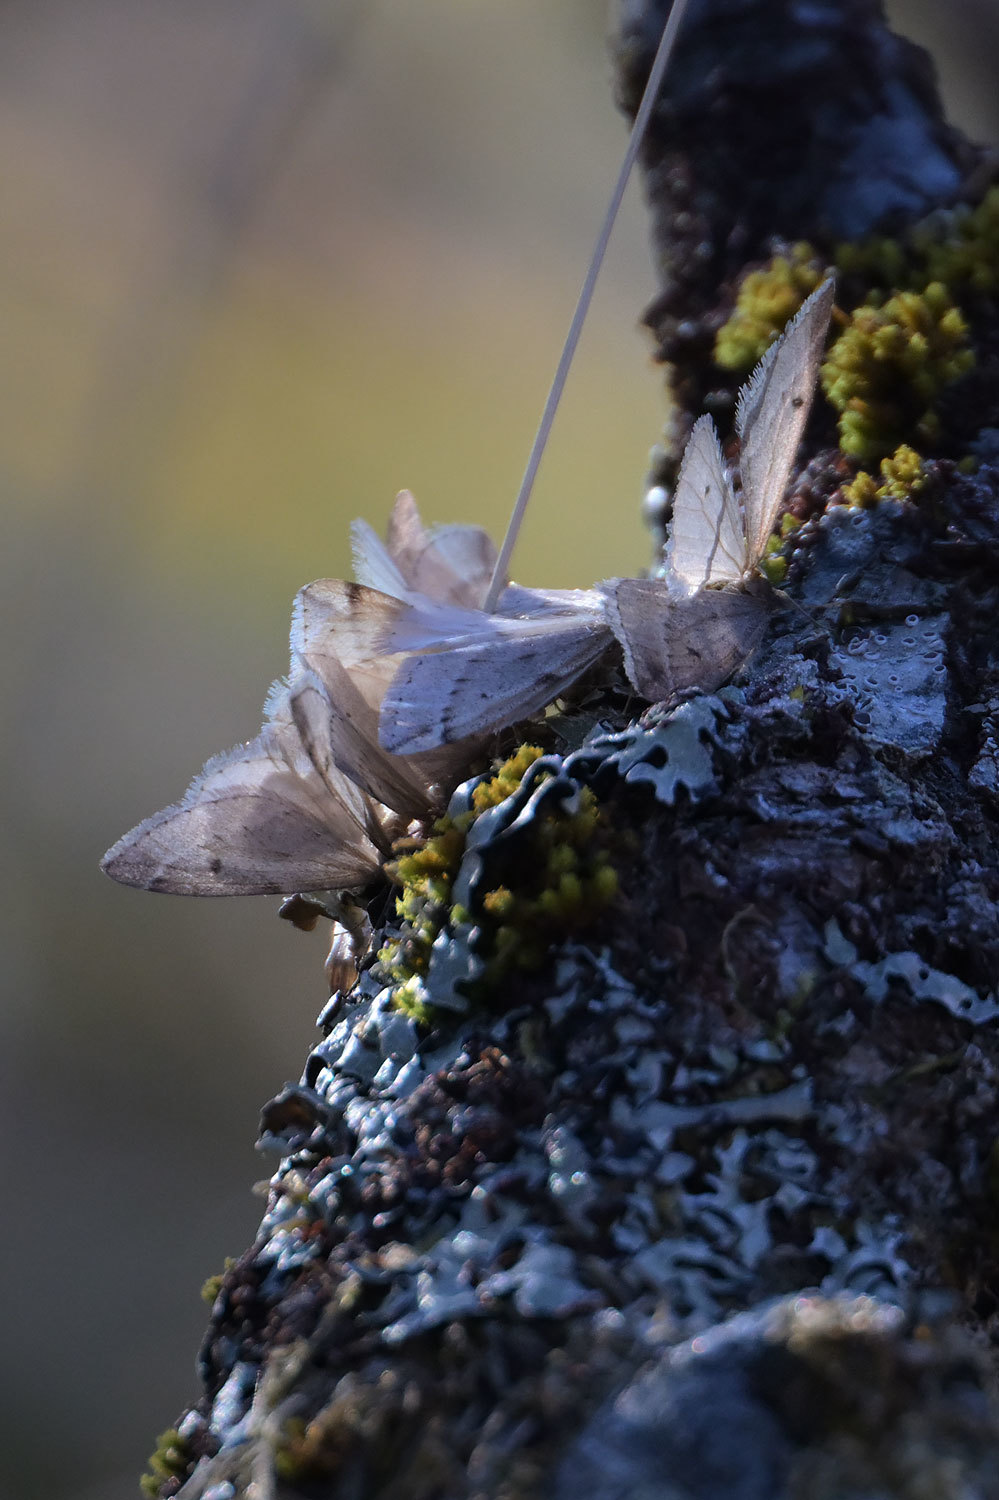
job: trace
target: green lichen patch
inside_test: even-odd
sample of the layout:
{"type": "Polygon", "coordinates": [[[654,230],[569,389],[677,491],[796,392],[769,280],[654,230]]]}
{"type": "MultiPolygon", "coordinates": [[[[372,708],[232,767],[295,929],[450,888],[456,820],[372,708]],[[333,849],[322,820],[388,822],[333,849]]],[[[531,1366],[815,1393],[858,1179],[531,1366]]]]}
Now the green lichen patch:
{"type": "Polygon", "coordinates": [[[180,1434],[176,1428],[171,1428],[162,1433],[157,1440],[156,1447],[150,1458],[148,1471],[140,1478],[140,1488],[146,1496],[157,1497],[167,1482],[184,1478],[190,1468],[192,1459],[180,1434]]]}
{"type": "Polygon", "coordinates": [[[843,487],[842,494],[845,503],[852,508],[867,508],[884,499],[906,500],[914,497],[926,487],[927,477],[923,458],[907,444],[901,444],[890,457],[883,458],[879,467],[880,478],[866,471],[860,471],[851,483],[843,487]]]}
{"type": "Polygon", "coordinates": [[[536,969],[559,942],[590,927],[617,896],[617,875],[611,860],[606,816],[593,792],[584,788],[573,811],[557,806],[542,811],[530,822],[517,858],[504,868],[503,877],[474,895],[474,910],[453,901],[452,890],[465,849],[468,832],[480,815],[504,802],[519,786],[526,771],[543,753],[539,747],[524,745],[472,791],[470,812],[437,820],[427,841],[398,859],[389,871],[403,888],[395,907],[402,927],[379,951],[379,966],[386,981],[395,986],[395,1004],[420,1020],[428,1020],[422,982],[428,971],[433,946],[442,933],[473,929],[475,954],[485,968],[475,987],[487,995],[512,972],[536,969]]]}

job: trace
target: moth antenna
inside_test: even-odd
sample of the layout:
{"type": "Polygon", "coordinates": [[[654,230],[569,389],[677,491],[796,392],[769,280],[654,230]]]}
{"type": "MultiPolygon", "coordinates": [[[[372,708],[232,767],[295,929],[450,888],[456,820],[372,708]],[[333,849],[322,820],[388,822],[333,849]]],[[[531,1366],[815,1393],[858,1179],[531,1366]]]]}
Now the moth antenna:
{"type": "Polygon", "coordinates": [[[771,585],[773,592],[782,602],[795,610],[802,616],[814,627],[818,629],[822,628],[817,618],[802,604],[781,588],[771,585]]]}
{"type": "Polygon", "coordinates": [[[505,581],[506,573],[587,314],[628,180],[651,116],[689,0],[673,0],[632,129],[625,155],[598,235],[555,375],[547,399],[504,539],[482,607],[486,612],[493,612],[505,581]]]}

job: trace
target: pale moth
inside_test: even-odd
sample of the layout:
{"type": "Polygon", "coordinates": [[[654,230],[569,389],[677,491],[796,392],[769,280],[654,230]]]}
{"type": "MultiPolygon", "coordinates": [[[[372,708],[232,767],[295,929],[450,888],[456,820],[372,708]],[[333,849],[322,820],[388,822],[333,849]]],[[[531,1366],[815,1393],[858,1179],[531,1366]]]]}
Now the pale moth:
{"type": "Polygon", "coordinates": [[[203,895],[229,895],[363,887],[409,820],[435,810],[484,735],[531,713],[562,692],[605,651],[615,630],[627,636],[630,595],[618,591],[613,612],[603,591],[529,591],[506,583],[506,566],[626,184],[660,87],[687,3],[674,0],[604,220],[500,556],[480,528],[456,526],[425,532],[410,495],[399,496],[384,546],[363,521],[354,528],[358,583],[325,580],[303,589],[295,600],[289,677],[270,691],[262,730],[255,739],[208,762],[181,801],[139,824],[107,852],[102,867],[118,881],[159,891],[203,895]]]}
{"type": "Polygon", "coordinates": [[[365,567],[381,569],[380,581],[397,589],[397,598],[359,583],[324,581],[305,587],[296,598],[291,631],[291,667],[287,681],[275,684],[265,704],[265,725],[255,740],[211,759],[180,801],[141,823],[110,848],[102,863],[109,876],[125,884],[171,893],[215,896],[361,888],[379,870],[393,843],[414,818],[441,809],[453,782],[477,747],[465,743],[414,756],[395,756],[378,745],[377,729],[380,700],[399,660],[380,653],[381,640],[409,599],[422,598],[416,584],[434,592],[425,602],[449,607],[488,585],[496,550],[478,527],[451,527],[425,532],[411,496],[405,493],[396,501],[387,545],[374,544],[362,526],[357,543],[365,567]]]}
{"type": "Polygon", "coordinates": [[[738,394],[736,424],[740,445],[741,492],[732,486],[713,421],[705,415],[695,424],[683,457],[675,491],[665,578],[608,580],[592,589],[546,592],[506,586],[494,612],[431,607],[412,600],[385,634],[386,649],[411,652],[400,664],[383,699],[380,723],[381,744],[399,754],[424,750],[457,737],[494,731],[525,717],[552,700],[601,657],[615,636],[620,644],[629,681],[644,698],[656,702],[687,686],[713,689],[731,675],[759,642],[771,605],[770,591],[754,575],[778,516],[812,400],[834,296],[831,279],[809,297],[780,338],[774,342],[738,394]]]}
{"type": "Polygon", "coordinates": [[[716,430],[710,416],[701,417],[692,430],[677,479],[664,578],[619,580],[603,585],[609,622],[621,646],[628,678],[643,697],[656,702],[681,689],[696,686],[710,690],[723,683],[759,643],[771,605],[771,593],[754,575],[777,521],[813,397],[834,298],[834,282],[828,279],[807,299],[782,336],[772,344],[738,394],[736,413],[741,489],[737,495],[727,470],[716,430]]]}

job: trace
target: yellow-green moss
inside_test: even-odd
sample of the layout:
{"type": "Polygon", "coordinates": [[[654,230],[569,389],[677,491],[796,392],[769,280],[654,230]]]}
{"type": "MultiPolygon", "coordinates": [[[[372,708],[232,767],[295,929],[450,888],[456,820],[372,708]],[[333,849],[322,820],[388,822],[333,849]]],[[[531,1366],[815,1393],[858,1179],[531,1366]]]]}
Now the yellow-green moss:
{"type": "Polygon", "coordinates": [[[865,297],[873,291],[879,292],[917,289],[931,280],[914,268],[909,249],[902,240],[876,237],[856,242],[843,242],[837,246],[834,255],[834,265],[840,277],[852,278],[863,285],[865,297]]]}
{"type": "Polygon", "coordinates": [[[396,1002],[410,1012],[420,1011],[418,980],[426,973],[434,940],[447,920],[455,920],[450,901],[451,887],[461,861],[468,829],[478,814],[506,799],[519,785],[528,767],[544,753],[538,746],[523,746],[472,792],[473,811],[454,819],[446,815],[435,822],[431,835],[421,846],[386,868],[403,889],[396,901],[396,913],[402,922],[402,933],[379,951],[379,965],[388,982],[399,985],[396,1002]]]}
{"type": "MultiPolygon", "coordinates": [[[[877,237],[837,246],[834,257],[839,289],[832,344],[822,370],[822,388],[838,415],[842,450],[864,462],[876,461],[912,437],[932,446],[940,431],[935,406],[942,391],[974,366],[965,314],[980,297],[999,295],[999,187],[992,187],[979,203],[937,211],[895,239],[877,237]]],[[[821,256],[813,246],[804,241],[743,278],[733,312],[716,336],[715,361],[721,369],[747,374],[827,272],[821,256]]]]}
{"type": "Polygon", "coordinates": [[[224,1277],[222,1273],[217,1273],[206,1278],[200,1289],[200,1298],[211,1307],[217,1298],[221,1289],[224,1277]]]}
{"type": "Polygon", "coordinates": [[[500,804],[516,791],[529,767],[545,753],[538,746],[521,745],[514,755],[501,764],[493,777],[483,781],[473,790],[472,801],[475,814],[479,814],[500,804]]]}
{"type": "Polygon", "coordinates": [[[859,278],[872,293],[889,293],[904,289],[921,290],[934,281],[943,283],[958,300],[970,295],[993,296],[999,289],[999,187],[992,187],[977,205],[960,204],[950,209],[939,210],[917,224],[898,239],[876,238],[856,243],[845,243],[836,248],[835,262],[844,275],[859,278]]]}
{"type": "Polygon", "coordinates": [[[758,361],[772,342],[777,338],[811,292],[815,290],[827,274],[827,267],[811,246],[803,242],[793,247],[789,255],[775,257],[767,267],[748,273],[741,283],[733,313],[717,334],[714,353],[715,362],[722,368],[739,373],[748,372],[758,361]]]}
{"type": "Polygon", "coordinates": [[[284,1422],[280,1440],[275,1449],[273,1458],[274,1472],[278,1479],[290,1484],[314,1476],[315,1468],[302,1456],[307,1432],[307,1425],[302,1417],[290,1417],[284,1422]]]}
{"type": "Polygon", "coordinates": [[[177,1428],[171,1428],[161,1434],[157,1440],[156,1447],[149,1460],[148,1472],[140,1478],[140,1487],[144,1494],[155,1497],[167,1481],[177,1478],[184,1479],[191,1465],[191,1458],[177,1428]]]}
{"type": "Polygon", "coordinates": [[[840,445],[844,453],[865,460],[875,459],[911,435],[932,443],[940,431],[934,405],[941,391],[971,368],[975,359],[969,344],[967,323],[943,285],[935,281],[921,293],[903,291],[879,308],[868,305],[858,307],[830,351],[821,372],[822,389],[839,415],[840,445]]]}
{"type": "Polygon", "coordinates": [[[200,1290],[200,1297],[210,1305],[214,1303],[221,1289],[225,1275],[236,1263],[233,1257],[225,1257],[223,1272],[209,1276],[204,1282],[200,1290]]]}
{"type": "Polygon", "coordinates": [[[582,790],[575,813],[556,807],[537,816],[525,836],[529,846],[517,865],[517,883],[500,884],[478,896],[474,913],[450,903],[451,888],[461,862],[468,830],[480,814],[504,801],[518,788],[525,772],[543,753],[537,746],[523,746],[472,792],[472,811],[458,819],[440,818],[423,846],[399,859],[390,870],[403,889],[395,904],[402,931],[379,952],[379,965],[386,980],[395,986],[394,1003],[420,1020],[428,1020],[421,980],[426,974],[434,941],[442,931],[473,923],[479,931],[475,950],[487,965],[479,987],[487,993],[513,970],[535,968],[560,940],[586,929],[617,895],[617,876],[610,859],[604,815],[592,791],[582,790]]]}
{"type": "Polygon", "coordinates": [[[758,566],[760,571],[769,582],[776,587],[780,587],[786,579],[788,563],[783,551],[784,543],[800,528],[801,522],[789,513],[785,513],[781,519],[779,530],[769,537],[762,557],[758,566]]]}
{"type": "Polygon", "coordinates": [[[843,488],[843,499],[847,505],[856,508],[867,508],[886,498],[904,500],[917,494],[927,485],[923,460],[919,454],[908,445],[903,444],[891,455],[882,460],[879,469],[880,479],[865,471],[859,472],[854,480],[843,488]]]}
{"type": "MultiPolygon", "coordinates": [[[[920,275],[901,241],[871,241],[861,245],[839,247],[838,260],[856,274],[864,269],[876,280],[897,273],[894,293],[886,299],[879,288],[865,288],[866,300],[849,312],[839,310],[838,329],[821,370],[821,389],[839,416],[839,438],[842,451],[865,462],[878,459],[912,435],[931,445],[940,431],[935,406],[942,391],[974,366],[966,319],[943,280],[928,278],[929,257],[924,257],[920,275]]],[[[792,258],[778,256],[764,269],[750,272],[742,282],[733,314],[716,336],[715,355],[717,365],[741,373],[749,371],[825,274],[825,268],[807,243],[796,247],[792,258]]],[[[979,250],[988,240],[963,240],[960,254],[969,260],[963,279],[972,282],[972,246],[979,250]]],[[[993,266],[974,282],[979,287],[996,274],[993,266]]],[[[943,245],[932,264],[943,264],[943,245]]],[[[958,259],[958,250],[951,246],[948,254],[958,259]]]]}

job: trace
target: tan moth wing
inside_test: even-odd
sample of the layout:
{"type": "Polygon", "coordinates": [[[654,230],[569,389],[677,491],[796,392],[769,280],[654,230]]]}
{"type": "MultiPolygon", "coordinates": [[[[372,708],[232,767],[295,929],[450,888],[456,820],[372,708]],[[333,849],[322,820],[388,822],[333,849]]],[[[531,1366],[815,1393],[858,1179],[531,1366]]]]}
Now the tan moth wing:
{"type": "Polygon", "coordinates": [[[747,571],[758,564],[777,519],[812,402],[836,288],[830,278],[809,296],[780,338],[768,349],[737,397],[736,429],[740,439],[740,469],[745,531],[747,571]]]}
{"type": "Polygon", "coordinates": [[[410,492],[404,491],[398,496],[390,518],[387,535],[387,548],[397,562],[411,589],[426,596],[473,608],[481,606],[491,580],[497,557],[496,547],[484,529],[473,525],[446,524],[426,529],[422,524],[414,498],[410,492]]]}
{"type": "Polygon", "coordinates": [[[703,589],[686,596],[676,596],[665,579],[621,579],[605,584],[608,621],[622,648],[627,675],[636,691],[651,702],[658,702],[683,689],[697,687],[710,692],[723,684],[741,665],[761,640],[771,607],[765,594],[740,590],[703,589]]]}
{"type": "MultiPolygon", "coordinates": [[[[210,760],[180,802],[143,821],[110,849],[102,862],[103,870],[120,883],[168,893],[215,896],[292,893],[299,890],[363,886],[379,867],[391,835],[383,815],[349,779],[333,772],[321,776],[293,721],[293,697],[280,688],[271,701],[270,719],[255,740],[210,760]]],[[[315,752],[324,758],[320,723],[315,752]]]]}
{"type": "Polygon", "coordinates": [[[740,439],[741,509],[727,474],[714,423],[706,415],[695,424],[683,456],[675,493],[665,579],[613,581],[604,586],[608,620],[622,647],[628,678],[642,695],[655,701],[684,688],[699,687],[709,691],[723,683],[750,654],[762,637],[770,607],[766,595],[747,585],[764,552],[777,518],[811,404],[834,294],[833,282],[827,281],[804,304],[784,334],[773,344],[738,394],[736,425],[740,439]]]}
{"type": "Polygon", "coordinates": [[[386,542],[382,542],[367,521],[355,521],[352,528],[355,574],[359,581],[401,599],[416,594],[470,608],[480,607],[488,588],[496,560],[496,550],[488,534],[480,526],[448,525],[427,529],[423,525],[412,493],[403,490],[397,497],[389,521],[386,542]]]}
{"type": "Polygon", "coordinates": [[[746,572],[747,552],[742,519],[732,485],[726,472],[724,458],[715,426],[710,416],[704,415],[695,423],[685,448],[673,498],[672,517],[666,559],[671,577],[690,591],[707,585],[738,582],[746,572]]]}
{"type": "Polygon", "coordinates": [[[293,658],[299,657],[319,678],[333,708],[329,735],[334,764],[379,801],[410,816],[441,805],[445,799],[442,791],[474,753],[476,746],[468,744],[414,757],[392,754],[379,743],[379,714],[383,699],[399,665],[399,655],[384,655],[383,642],[407,607],[403,602],[365,586],[339,580],[320,580],[299,591],[294,604],[291,642],[293,658]]]}
{"type": "Polygon", "coordinates": [[[296,693],[293,702],[293,720],[311,757],[325,768],[345,776],[372,799],[408,818],[442,807],[444,796],[435,795],[421,769],[405,758],[388,754],[378,743],[378,710],[365,701],[349,674],[331,657],[324,662],[322,678],[315,671],[303,670],[295,682],[296,693]],[[322,740],[315,733],[316,720],[323,714],[327,718],[322,740]]]}

